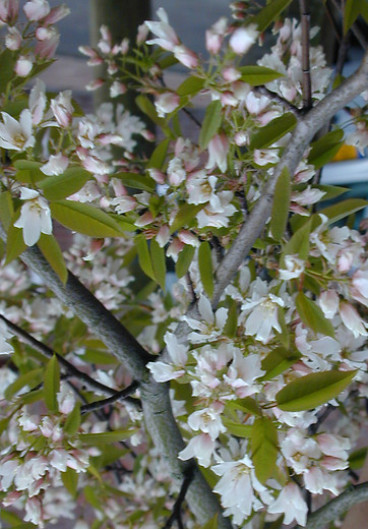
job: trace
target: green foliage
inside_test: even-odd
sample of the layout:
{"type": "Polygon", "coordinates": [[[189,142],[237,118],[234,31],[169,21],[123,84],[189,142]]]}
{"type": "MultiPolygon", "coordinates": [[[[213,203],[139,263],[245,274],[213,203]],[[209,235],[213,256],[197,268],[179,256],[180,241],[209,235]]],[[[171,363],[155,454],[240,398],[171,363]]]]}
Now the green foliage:
{"type": "Polygon", "coordinates": [[[45,403],[48,409],[52,412],[58,412],[57,394],[60,389],[60,370],[58,361],[56,356],[54,354],[48,362],[44,374],[44,381],[43,394],[45,403]]]}
{"type": "Polygon", "coordinates": [[[219,129],[221,124],[222,118],[222,106],[220,100],[215,100],[208,105],[202,125],[199,137],[199,145],[201,149],[205,149],[209,143],[211,139],[215,136],[219,129]]]}

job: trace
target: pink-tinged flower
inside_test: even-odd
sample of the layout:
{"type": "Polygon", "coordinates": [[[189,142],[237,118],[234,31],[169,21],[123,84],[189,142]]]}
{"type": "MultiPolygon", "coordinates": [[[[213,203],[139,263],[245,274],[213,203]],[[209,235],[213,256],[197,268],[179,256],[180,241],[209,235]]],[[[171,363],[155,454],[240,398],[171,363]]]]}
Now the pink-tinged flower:
{"type": "Polygon", "coordinates": [[[35,84],[30,93],[29,100],[29,108],[31,112],[32,116],[32,121],[33,125],[37,125],[43,120],[44,112],[46,107],[47,99],[45,93],[45,83],[38,78],[35,84]]]}
{"type": "Polygon", "coordinates": [[[319,297],[318,302],[324,314],[328,319],[332,319],[335,315],[338,309],[339,305],[339,297],[336,291],[332,290],[328,290],[321,293],[319,297]]]}
{"type": "Polygon", "coordinates": [[[227,136],[223,133],[214,136],[210,141],[208,146],[209,158],[205,169],[212,169],[218,166],[221,171],[225,172],[227,168],[227,156],[229,149],[229,142],[227,136]]]}
{"type": "Polygon", "coordinates": [[[246,301],[243,305],[241,309],[249,313],[245,326],[245,334],[248,335],[255,336],[255,339],[260,341],[265,344],[274,336],[273,329],[281,333],[281,328],[278,319],[278,313],[279,307],[284,307],[285,303],[283,299],[271,293],[265,296],[259,296],[256,289],[255,289],[252,296],[252,300],[246,301]]]}
{"type": "Polygon", "coordinates": [[[175,31],[169,24],[169,20],[166,12],[163,8],[159,8],[157,12],[158,17],[160,18],[160,22],[154,21],[145,21],[145,23],[148,28],[157,38],[149,40],[145,43],[152,45],[156,44],[164,49],[169,51],[173,51],[174,47],[180,44],[180,42],[175,31]]]}
{"type": "Polygon", "coordinates": [[[237,146],[243,146],[247,144],[249,140],[249,137],[247,132],[245,131],[239,131],[235,134],[234,139],[234,141],[237,146]]]}
{"type": "Polygon", "coordinates": [[[40,27],[36,30],[36,34],[37,42],[35,48],[35,55],[40,57],[49,59],[53,57],[57,48],[60,39],[60,35],[58,31],[53,27],[40,27]]]}
{"type": "Polygon", "coordinates": [[[336,475],[316,466],[313,466],[306,471],[303,475],[305,486],[312,494],[321,494],[325,490],[329,490],[332,494],[337,495],[338,493],[338,488],[337,477],[336,475]]]}
{"type": "Polygon", "coordinates": [[[353,306],[348,303],[340,303],[339,310],[340,316],[344,324],[353,334],[356,339],[359,335],[366,336],[368,335],[367,328],[366,330],[367,325],[365,321],[361,317],[358,312],[353,306]]]}
{"type": "Polygon", "coordinates": [[[170,231],[170,229],[168,225],[163,225],[156,236],[156,240],[161,248],[163,248],[169,241],[171,236],[170,231]]]}
{"type": "Polygon", "coordinates": [[[222,43],[224,39],[225,34],[227,30],[227,20],[225,17],[221,17],[210,29],[206,30],[205,37],[206,35],[206,49],[212,54],[216,54],[220,51],[222,43]]]}
{"type": "Polygon", "coordinates": [[[276,149],[265,149],[261,150],[259,149],[255,149],[253,154],[254,156],[254,161],[257,165],[262,166],[264,166],[270,164],[276,164],[279,160],[278,150],[276,149]]]}
{"type": "Polygon", "coordinates": [[[357,270],[353,275],[352,280],[351,293],[352,297],[358,301],[368,307],[368,270],[357,270]]]}
{"type": "Polygon", "coordinates": [[[30,73],[33,67],[33,63],[31,59],[29,57],[21,56],[20,56],[16,62],[14,69],[15,73],[20,77],[27,77],[30,73]]]}
{"type": "Polygon", "coordinates": [[[43,24],[47,26],[52,25],[58,22],[70,14],[70,10],[68,6],[64,4],[60,5],[53,8],[52,8],[49,13],[43,21],[43,24]]]}
{"type": "Polygon", "coordinates": [[[174,55],[178,60],[181,63],[185,66],[189,68],[196,68],[198,65],[198,57],[193,51],[189,49],[185,46],[181,44],[176,46],[175,46],[173,50],[174,55]]]}
{"type": "Polygon", "coordinates": [[[12,459],[4,460],[4,457],[0,465],[0,475],[2,478],[0,482],[2,491],[7,491],[10,487],[12,485],[15,474],[17,469],[19,465],[18,462],[12,459]]]}
{"type": "Polygon", "coordinates": [[[351,442],[348,438],[344,437],[334,434],[322,433],[317,436],[317,442],[322,452],[326,455],[346,461],[349,455],[348,451],[351,449],[351,442]]]}
{"type": "Polygon", "coordinates": [[[60,392],[57,395],[58,406],[59,412],[67,415],[73,410],[76,402],[74,394],[68,386],[64,383],[62,383],[60,392]]]}
{"type": "Polygon", "coordinates": [[[166,344],[167,352],[172,362],[171,364],[162,361],[150,362],[146,365],[151,372],[155,380],[160,383],[179,378],[185,374],[185,370],[184,367],[187,361],[188,347],[179,343],[175,335],[167,331],[164,338],[166,344]]]}
{"type": "Polygon", "coordinates": [[[21,34],[18,29],[14,26],[12,27],[8,27],[8,32],[5,38],[5,44],[8,49],[14,51],[19,49],[21,45],[22,41],[22,38],[21,34]]]}
{"type": "Polygon", "coordinates": [[[174,238],[167,249],[166,252],[167,257],[171,257],[175,263],[176,262],[177,262],[179,254],[183,249],[185,246],[185,244],[177,238],[174,238]]]}
{"type": "Polygon", "coordinates": [[[213,441],[219,437],[220,433],[224,433],[226,429],[222,423],[220,414],[222,410],[223,406],[221,408],[216,410],[212,407],[213,408],[207,408],[193,412],[188,418],[188,424],[192,430],[196,431],[200,431],[209,435],[213,441]]]}
{"type": "Polygon", "coordinates": [[[198,303],[198,309],[201,319],[192,318],[188,316],[183,316],[183,319],[188,323],[189,327],[198,332],[191,332],[188,336],[189,341],[192,343],[200,343],[206,341],[216,340],[221,334],[227,320],[228,314],[228,308],[223,307],[218,308],[214,314],[209,299],[201,294],[198,303]]]}
{"type": "Polygon", "coordinates": [[[112,98],[114,98],[124,94],[127,90],[126,85],[118,81],[114,81],[110,87],[109,91],[111,99],[112,98]]]}
{"type": "Polygon", "coordinates": [[[226,375],[224,375],[224,380],[234,389],[237,396],[243,398],[252,395],[258,391],[258,389],[255,380],[264,375],[264,371],[261,368],[261,361],[259,355],[253,354],[244,357],[240,351],[237,348],[234,352],[234,359],[226,375]]]}
{"type": "Polygon", "coordinates": [[[0,0],[0,21],[7,24],[12,25],[14,24],[18,16],[19,6],[19,0],[0,0]]]}
{"type": "Polygon", "coordinates": [[[180,97],[176,94],[171,92],[167,92],[159,95],[155,102],[155,106],[159,117],[163,117],[167,114],[172,112],[179,106],[180,102],[180,97]]]}
{"type": "Polygon", "coordinates": [[[218,227],[228,227],[230,217],[236,212],[236,208],[231,203],[233,196],[233,191],[220,191],[213,199],[211,198],[209,205],[205,206],[196,216],[199,229],[207,226],[218,227]]]}
{"type": "Polygon", "coordinates": [[[305,266],[305,262],[296,256],[294,255],[286,255],[284,260],[285,268],[279,269],[279,278],[282,280],[289,280],[295,278],[299,278],[304,271],[305,266]]]}
{"type": "Polygon", "coordinates": [[[40,167],[40,169],[45,175],[49,176],[54,175],[58,175],[64,173],[67,168],[69,164],[69,159],[61,153],[55,155],[51,155],[47,163],[40,167]]]}
{"type": "Polygon", "coordinates": [[[267,512],[271,514],[285,514],[283,522],[286,525],[291,524],[294,519],[298,525],[305,526],[308,510],[307,505],[298,486],[294,483],[288,483],[282,490],[276,500],[267,507],[267,512]]]}
{"type": "Polygon", "coordinates": [[[49,4],[47,0],[30,0],[25,4],[24,8],[23,8],[27,18],[31,21],[38,21],[46,17],[50,12],[50,8],[49,4]]]}
{"type": "Polygon", "coordinates": [[[152,223],[154,219],[154,218],[151,212],[150,211],[146,211],[144,214],[139,217],[138,218],[135,222],[135,225],[138,227],[143,227],[148,225],[152,223]]]}
{"type": "Polygon", "coordinates": [[[246,27],[241,27],[235,30],[231,36],[229,42],[231,49],[237,54],[242,54],[246,53],[255,42],[259,34],[256,25],[251,24],[246,27]]]}
{"type": "Polygon", "coordinates": [[[180,230],[179,234],[178,232],[178,237],[184,244],[189,245],[194,247],[198,247],[200,244],[198,239],[194,234],[187,230],[180,230]]]}
{"type": "Polygon", "coordinates": [[[98,89],[104,85],[105,83],[105,81],[101,78],[97,78],[99,79],[96,79],[87,84],[85,87],[87,91],[94,91],[98,89]]]}
{"type": "Polygon", "coordinates": [[[262,95],[260,96],[254,94],[251,90],[245,97],[245,104],[247,109],[250,114],[257,116],[265,111],[265,110],[270,103],[270,99],[267,97],[262,95]]]}
{"type": "Polygon", "coordinates": [[[155,168],[149,168],[148,171],[150,176],[156,183],[160,184],[160,185],[165,183],[165,176],[162,172],[155,168]]]}
{"type": "Polygon", "coordinates": [[[111,200],[111,205],[113,205],[115,209],[115,211],[119,214],[123,214],[127,212],[132,211],[136,209],[137,203],[136,199],[134,197],[127,195],[123,195],[115,198],[111,200]]]}
{"type": "Polygon", "coordinates": [[[196,458],[201,466],[208,467],[211,462],[211,458],[215,448],[215,442],[208,433],[203,433],[199,435],[194,437],[190,440],[188,444],[178,455],[179,459],[184,460],[188,460],[194,458],[196,458]]]}
{"type": "Polygon", "coordinates": [[[0,123],[0,147],[10,150],[23,151],[34,145],[35,139],[32,133],[32,118],[30,110],[26,109],[20,113],[19,123],[11,116],[3,111],[2,114],[3,123],[0,123]]]}
{"type": "Polygon", "coordinates": [[[225,81],[232,82],[232,83],[236,81],[241,78],[241,72],[233,66],[228,66],[230,67],[226,67],[222,72],[222,75],[225,81]]]}
{"type": "Polygon", "coordinates": [[[71,103],[71,98],[72,94],[70,90],[66,90],[58,94],[56,98],[51,100],[51,109],[56,120],[60,127],[66,128],[70,126],[72,119],[73,107],[71,103]]]}
{"type": "Polygon", "coordinates": [[[39,498],[34,496],[35,497],[28,498],[25,505],[25,512],[24,521],[33,523],[35,525],[41,528],[45,527],[44,526],[43,517],[43,508],[41,502],[39,498]]]}
{"type": "Polygon", "coordinates": [[[39,240],[41,233],[50,234],[52,233],[52,222],[50,209],[46,200],[40,196],[38,192],[21,186],[21,199],[27,201],[22,205],[20,217],[14,224],[15,227],[23,229],[23,237],[24,241],[27,246],[32,246],[39,240]]]}

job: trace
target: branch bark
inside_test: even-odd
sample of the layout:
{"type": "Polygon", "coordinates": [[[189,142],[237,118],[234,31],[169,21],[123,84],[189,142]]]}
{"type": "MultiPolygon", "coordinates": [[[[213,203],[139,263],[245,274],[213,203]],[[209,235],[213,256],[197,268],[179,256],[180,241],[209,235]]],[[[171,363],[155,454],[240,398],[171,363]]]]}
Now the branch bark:
{"type": "Polygon", "coordinates": [[[366,89],[368,81],[368,52],[366,52],[359,69],[335,90],[329,94],[317,105],[301,117],[295,128],[290,141],[284,152],[269,181],[265,183],[261,196],[243,225],[235,241],[216,270],[216,283],[212,303],[216,307],[224,290],[229,283],[262,231],[270,215],[276,182],[285,166],[293,176],[306,148],[313,137],[321,128],[325,122],[329,120],[342,108],[358,95],[366,89]]]}

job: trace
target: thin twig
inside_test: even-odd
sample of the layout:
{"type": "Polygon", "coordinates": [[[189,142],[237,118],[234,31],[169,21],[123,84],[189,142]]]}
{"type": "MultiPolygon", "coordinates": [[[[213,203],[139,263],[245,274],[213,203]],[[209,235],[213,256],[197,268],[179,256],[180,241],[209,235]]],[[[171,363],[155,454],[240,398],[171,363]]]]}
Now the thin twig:
{"type": "Polygon", "coordinates": [[[83,414],[92,411],[100,409],[106,406],[114,403],[117,401],[126,399],[130,395],[139,387],[139,383],[135,381],[127,387],[122,390],[117,392],[112,396],[108,398],[94,402],[86,404],[81,407],[81,413],[83,414]]]}
{"type": "Polygon", "coordinates": [[[193,113],[186,108],[185,107],[181,109],[198,127],[201,127],[202,125],[202,123],[197,119],[193,113]]]}
{"type": "Polygon", "coordinates": [[[306,0],[299,0],[301,23],[301,27],[302,35],[301,39],[302,51],[302,81],[303,103],[303,111],[309,110],[312,106],[312,92],[311,85],[310,62],[310,12],[306,0]]]}
{"type": "Polygon", "coordinates": [[[255,87],[252,87],[252,90],[256,93],[263,95],[265,95],[270,98],[273,102],[277,102],[279,103],[289,111],[298,116],[300,115],[300,109],[299,109],[291,103],[276,93],[264,86],[259,86],[255,87]]]}
{"type": "MultiPolygon", "coordinates": [[[[350,29],[364,51],[367,51],[368,47],[368,43],[364,35],[361,31],[356,22],[351,27],[350,29]]],[[[338,12],[343,19],[343,14],[341,8],[339,4],[336,0],[330,0],[334,7],[338,12]]]]}
{"type": "Polygon", "coordinates": [[[114,389],[107,386],[99,382],[77,368],[58,353],[45,344],[36,339],[17,325],[11,322],[4,316],[0,314],[0,319],[4,322],[14,335],[18,336],[20,339],[45,356],[50,358],[55,355],[59,363],[67,370],[69,374],[74,376],[93,389],[97,389],[105,393],[114,397],[119,393],[114,389]]]}
{"type": "Polygon", "coordinates": [[[177,521],[179,528],[183,526],[181,518],[181,511],[182,505],[185,499],[186,494],[190,484],[192,481],[194,473],[194,467],[188,467],[185,473],[185,475],[178,497],[174,505],[172,514],[171,515],[166,522],[163,529],[170,529],[175,521],[177,521]]]}

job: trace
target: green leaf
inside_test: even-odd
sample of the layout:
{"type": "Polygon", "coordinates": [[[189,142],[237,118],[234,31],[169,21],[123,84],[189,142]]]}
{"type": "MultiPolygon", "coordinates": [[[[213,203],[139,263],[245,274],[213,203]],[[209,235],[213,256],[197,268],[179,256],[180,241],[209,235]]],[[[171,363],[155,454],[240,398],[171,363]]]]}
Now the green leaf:
{"type": "Polygon", "coordinates": [[[170,228],[170,232],[173,233],[178,230],[189,225],[196,215],[200,211],[205,207],[205,204],[196,205],[185,203],[180,207],[170,228]]]}
{"type": "Polygon", "coordinates": [[[289,171],[287,167],[284,167],[276,183],[274,196],[271,217],[270,227],[273,238],[279,241],[283,236],[286,228],[289,212],[291,191],[289,171]]]}
{"type": "Polygon", "coordinates": [[[19,375],[15,381],[6,388],[5,393],[5,397],[8,401],[15,395],[23,388],[28,385],[31,389],[39,385],[43,378],[43,368],[37,368],[20,375],[19,375]]]}
{"type": "Polygon", "coordinates": [[[263,85],[276,79],[285,76],[277,71],[263,66],[253,65],[248,66],[243,66],[239,68],[241,75],[241,80],[247,83],[252,86],[256,86],[263,85]]]}
{"type": "Polygon", "coordinates": [[[281,116],[274,119],[266,125],[258,130],[253,136],[250,141],[250,149],[263,149],[268,147],[274,143],[295,127],[297,120],[293,113],[289,112],[284,114],[281,116]]]}
{"type": "Polygon", "coordinates": [[[191,96],[196,94],[203,88],[205,83],[205,79],[194,76],[190,76],[184,80],[179,86],[175,92],[180,96],[186,96],[191,95],[191,96]]]}
{"type": "Polygon", "coordinates": [[[272,22],[278,18],[282,11],[286,9],[291,2],[291,0],[271,0],[252,20],[252,22],[256,23],[260,32],[263,32],[272,22]]]}
{"type": "Polygon", "coordinates": [[[136,189],[147,191],[150,193],[154,192],[156,185],[156,183],[148,176],[135,173],[125,172],[113,174],[113,178],[117,178],[122,181],[125,186],[136,189]]]}
{"type": "Polygon", "coordinates": [[[237,437],[245,438],[249,438],[251,436],[252,426],[239,423],[231,420],[225,417],[223,419],[223,423],[226,428],[228,432],[237,437]]]}
{"type": "Polygon", "coordinates": [[[147,167],[150,168],[155,168],[161,170],[164,164],[166,157],[168,149],[170,143],[170,139],[166,138],[157,145],[152,154],[148,163],[147,167]]]}
{"type": "Polygon", "coordinates": [[[14,78],[14,69],[17,58],[17,54],[7,49],[5,49],[0,55],[1,72],[0,79],[0,95],[6,91],[8,83],[14,78]]]}
{"type": "Polygon", "coordinates": [[[5,266],[11,262],[19,256],[27,247],[24,242],[23,237],[23,230],[20,228],[16,228],[11,224],[7,233],[6,251],[6,255],[5,266]]]}
{"type": "Polygon", "coordinates": [[[216,513],[213,517],[204,524],[201,529],[218,529],[218,513],[216,513]]]}
{"type": "Polygon", "coordinates": [[[159,125],[163,129],[167,128],[165,119],[159,117],[157,113],[156,109],[154,105],[147,96],[141,94],[136,97],[136,103],[140,110],[150,118],[155,124],[159,125]]]}
{"type": "Polygon", "coordinates": [[[119,430],[97,433],[88,433],[80,434],[79,437],[81,443],[91,446],[95,445],[106,444],[123,440],[127,439],[133,435],[137,431],[133,429],[128,430],[119,430]]]}
{"type": "Polygon", "coordinates": [[[206,110],[205,115],[202,126],[199,136],[199,143],[201,150],[205,149],[210,141],[215,135],[218,131],[221,124],[222,118],[222,106],[220,100],[216,100],[211,102],[208,106],[206,110]]]}
{"type": "Polygon", "coordinates": [[[284,411],[302,411],[309,410],[326,403],[335,398],[350,384],[357,371],[340,371],[334,370],[323,372],[313,373],[294,380],[277,393],[276,398],[277,404],[280,409],[284,411]]]}
{"type": "Polygon", "coordinates": [[[263,371],[265,371],[265,374],[262,378],[262,380],[270,380],[277,376],[285,371],[300,359],[301,355],[298,351],[291,352],[287,350],[283,347],[277,347],[268,354],[262,361],[261,366],[263,371]]]}
{"type": "Polygon", "coordinates": [[[37,245],[46,259],[58,276],[64,285],[66,283],[68,275],[68,271],[66,265],[62,252],[58,243],[56,239],[51,235],[41,234],[41,236],[37,243],[37,245]]]}
{"type": "Polygon", "coordinates": [[[302,321],[306,326],[312,329],[316,333],[320,333],[334,338],[334,330],[333,326],[329,320],[324,316],[323,312],[317,304],[309,298],[302,292],[299,292],[296,297],[295,301],[296,307],[302,321]]]}
{"type": "Polygon", "coordinates": [[[78,481],[79,477],[77,472],[71,468],[67,468],[65,472],[61,472],[61,478],[64,486],[69,493],[73,498],[75,497],[77,493],[78,481]]]}
{"type": "Polygon", "coordinates": [[[293,235],[286,245],[284,246],[282,256],[283,256],[282,261],[286,255],[296,255],[302,259],[307,259],[309,255],[309,238],[311,227],[311,218],[306,223],[301,226],[293,235]]]}
{"type": "Polygon", "coordinates": [[[244,413],[249,414],[260,416],[261,415],[261,411],[257,403],[253,398],[249,397],[244,397],[246,398],[233,400],[226,403],[226,407],[227,409],[243,411],[244,413]]]}
{"type": "Polygon", "coordinates": [[[261,483],[265,483],[272,475],[276,466],[276,461],[278,453],[278,440],[277,431],[271,419],[264,417],[260,417],[255,420],[252,428],[251,437],[251,443],[252,459],[254,464],[256,476],[261,483]]]}
{"type": "Polygon", "coordinates": [[[368,448],[367,446],[366,446],[352,452],[349,456],[349,468],[353,470],[357,470],[361,468],[363,465],[367,456],[368,448]]]}
{"type": "Polygon", "coordinates": [[[150,244],[150,248],[152,267],[155,279],[164,291],[165,288],[166,274],[166,258],[164,249],[160,247],[157,241],[153,239],[150,244]]]}
{"type": "Polygon", "coordinates": [[[80,190],[88,180],[92,179],[92,175],[87,171],[79,166],[71,167],[65,170],[64,174],[50,176],[39,182],[38,186],[43,192],[46,199],[52,201],[64,199],[80,190]]]}
{"type": "Polygon", "coordinates": [[[36,170],[40,168],[43,164],[40,162],[24,159],[18,159],[20,160],[15,160],[13,164],[16,169],[21,170],[36,170]]]}
{"type": "Polygon", "coordinates": [[[323,214],[327,216],[329,220],[329,223],[334,223],[368,206],[368,201],[358,198],[351,198],[332,205],[322,209],[318,211],[319,214],[323,214]]]}
{"type": "Polygon", "coordinates": [[[329,200],[336,198],[341,195],[349,191],[349,188],[340,186],[327,185],[323,185],[319,184],[318,186],[313,186],[316,188],[324,192],[326,194],[322,197],[322,201],[329,200]]]}
{"type": "Polygon", "coordinates": [[[236,335],[238,323],[238,315],[237,304],[235,300],[231,299],[229,308],[228,313],[228,317],[223,330],[223,334],[226,336],[231,337],[235,337],[236,335]]]}
{"type": "Polygon", "coordinates": [[[60,370],[58,362],[56,355],[54,354],[47,364],[44,375],[44,400],[47,407],[50,411],[54,412],[58,411],[57,394],[60,388],[60,370]]]}
{"type": "Polygon", "coordinates": [[[336,129],[330,132],[329,132],[319,139],[311,144],[311,150],[308,159],[308,163],[312,164],[317,169],[322,167],[332,159],[336,154],[343,143],[344,133],[342,129],[336,129]]]}
{"type": "Polygon", "coordinates": [[[367,0],[346,0],[345,3],[344,16],[343,21],[344,19],[344,33],[346,34],[351,27],[359,16],[359,15],[363,15],[363,16],[367,21],[368,15],[368,4],[367,0]]]}
{"type": "Polygon", "coordinates": [[[213,294],[214,288],[214,283],[212,261],[210,244],[207,242],[202,242],[199,247],[198,254],[198,263],[200,275],[201,280],[206,294],[211,299],[213,294]]]}
{"type": "Polygon", "coordinates": [[[72,411],[68,415],[64,425],[64,432],[71,436],[75,435],[78,432],[81,420],[80,409],[80,404],[81,403],[77,402],[72,411]]]}
{"type": "Polygon", "coordinates": [[[120,237],[123,231],[119,224],[108,214],[93,206],[69,200],[62,200],[50,204],[52,215],[58,222],[70,229],[89,236],[96,237],[120,237]]]}
{"type": "Polygon", "coordinates": [[[145,274],[152,279],[156,280],[154,273],[150,254],[146,238],[143,234],[140,234],[135,237],[135,244],[137,249],[139,265],[145,274]]]}
{"type": "Polygon", "coordinates": [[[0,193],[0,221],[3,226],[5,230],[8,230],[11,224],[12,219],[14,214],[14,209],[12,197],[10,191],[5,191],[0,193]]]}
{"type": "Polygon", "coordinates": [[[181,252],[179,254],[178,259],[175,265],[175,271],[178,278],[182,277],[186,274],[193,259],[195,251],[194,247],[190,245],[185,245],[181,252]]]}

